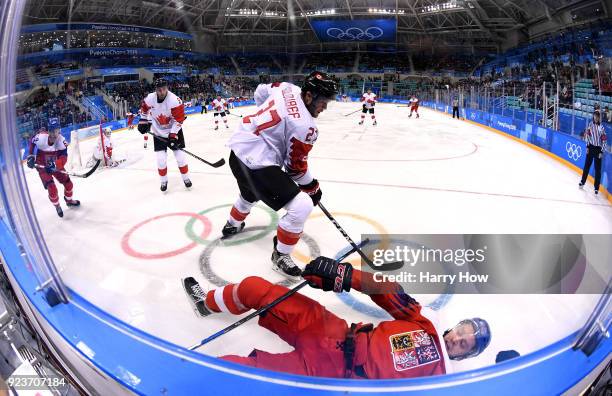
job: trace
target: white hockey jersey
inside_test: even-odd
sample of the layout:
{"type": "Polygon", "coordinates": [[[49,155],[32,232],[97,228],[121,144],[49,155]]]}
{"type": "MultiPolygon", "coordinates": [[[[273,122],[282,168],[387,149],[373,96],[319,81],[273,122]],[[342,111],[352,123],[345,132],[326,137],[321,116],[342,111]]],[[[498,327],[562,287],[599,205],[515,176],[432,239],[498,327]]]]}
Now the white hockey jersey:
{"type": "Polygon", "coordinates": [[[212,103],[213,111],[216,113],[222,112],[226,109],[227,105],[227,104],[225,99],[221,98],[220,100],[218,99],[214,99],[212,103]]]}
{"type": "Polygon", "coordinates": [[[112,160],[112,155],[113,147],[112,138],[105,135],[99,138],[95,149],[93,153],[94,158],[98,160],[103,159],[103,155],[106,160],[112,160]]]}
{"type": "Polygon", "coordinates": [[[32,138],[29,149],[29,154],[34,154],[34,149],[37,148],[36,163],[40,165],[45,165],[50,161],[56,162],[57,168],[62,169],[66,162],[68,143],[64,137],[60,134],[51,146],[48,141],[49,136],[47,132],[42,132],[37,134],[32,138]]]}
{"type": "Polygon", "coordinates": [[[362,95],[361,101],[365,103],[366,109],[370,109],[373,108],[377,100],[377,98],[376,94],[372,93],[367,93],[367,92],[362,95]]]}
{"type": "Polygon", "coordinates": [[[275,82],[270,84],[259,84],[256,89],[254,94],[254,98],[256,106],[260,106],[270,95],[273,89],[278,88],[283,88],[291,84],[286,82],[275,82]]]}
{"type": "Polygon", "coordinates": [[[268,99],[258,106],[255,113],[244,117],[242,121],[230,139],[228,145],[239,159],[250,169],[258,169],[269,166],[281,166],[298,184],[303,185],[310,183],[313,179],[308,167],[308,155],[318,137],[318,131],[313,118],[306,108],[301,96],[301,88],[289,83],[284,83],[283,88],[271,90],[268,99]]]}
{"type": "Polygon", "coordinates": [[[156,135],[167,138],[170,133],[176,134],[182,128],[182,124],[185,119],[184,106],[182,100],[169,90],[164,100],[158,104],[157,96],[155,92],[148,94],[142,102],[140,111],[141,117],[145,117],[151,124],[151,131],[156,135]]]}

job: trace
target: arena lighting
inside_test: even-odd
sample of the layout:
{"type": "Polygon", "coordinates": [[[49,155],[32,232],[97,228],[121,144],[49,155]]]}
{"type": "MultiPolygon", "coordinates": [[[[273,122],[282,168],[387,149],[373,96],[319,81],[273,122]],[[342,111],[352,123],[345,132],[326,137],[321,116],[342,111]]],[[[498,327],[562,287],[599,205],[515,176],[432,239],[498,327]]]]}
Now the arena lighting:
{"type": "Polygon", "coordinates": [[[373,8],[369,8],[368,11],[369,13],[384,14],[404,14],[405,10],[384,9],[373,8]]]}

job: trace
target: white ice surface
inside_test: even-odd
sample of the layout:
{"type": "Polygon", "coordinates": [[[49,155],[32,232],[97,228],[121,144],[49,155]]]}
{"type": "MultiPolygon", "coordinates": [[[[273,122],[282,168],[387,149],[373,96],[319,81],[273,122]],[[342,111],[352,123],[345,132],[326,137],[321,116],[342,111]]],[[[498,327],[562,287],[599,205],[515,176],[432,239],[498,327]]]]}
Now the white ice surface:
{"type": "MultiPolygon", "coordinates": [[[[348,117],[342,116],[358,108],[359,104],[333,103],[318,119],[320,135],[308,161],[322,188],[325,204],[355,240],[363,233],[612,233],[612,208],[603,197],[594,197],[591,184],[579,191],[577,174],[551,158],[499,134],[421,107],[421,119],[407,119],[407,109],[379,103],[376,108],[378,126],[372,126],[368,115],[364,126],[357,126],[360,112],[348,117]]],[[[115,154],[127,161],[117,168],[101,170],[88,179],[75,179],[75,197],[83,202],[79,209],[65,209],[65,218],[58,219],[35,172],[25,169],[38,218],[53,257],[69,287],[119,319],[155,335],[187,347],[238,319],[234,316],[219,315],[202,319],[194,315],[181,287],[180,278],[191,275],[210,288],[197,261],[206,246],[199,244],[179,255],[161,259],[141,259],[125,254],[121,241],[132,227],[153,217],[171,213],[191,213],[234,202],[238,191],[228,165],[216,170],[190,158],[189,164],[193,189],[185,190],[173,157],[169,155],[169,190],[161,194],[151,139],[147,150],[142,149],[142,136],[135,130],[114,133],[115,154]]],[[[498,350],[515,349],[524,355],[553,342],[580,328],[598,299],[597,295],[454,295],[439,313],[440,327],[450,327],[462,318],[477,316],[488,319],[494,337],[488,350],[479,357],[452,365],[457,370],[492,364],[498,350]]],[[[219,276],[235,283],[249,275],[259,275],[276,282],[282,278],[270,269],[271,235],[243,245],[216,248],[211,255],[212,268],[219,276]]],[[[134,231],[128,243],[138,252],[157,253],[178,249],[191,243],[184,230],[189,216],[179,215],[153,220],[134,231]]],[[[229,116],[230,130],[213,131],[212,115],[190,114],[183,127],[188,149],[211,161],[229,156],[225,143],[241,118],[229,116]]],[[[207,355],[246,354],[254,348],[275,352],[290,351],[290,346],[252,321],[201,349],[207,355]]],[[[334,227],[315,209],[304,231],[317,242],[322,254],[333,256],[347,244],[334,227]]],[[[303,291],[349,322],[375,322],[381,321],[344,304],[336,295],[307,288],[303,291]]],[[[209,240],[219,237],[230,207],[224,207],[205,214],[213,227],[209,240]]],[[[257,207],[248,218],[248,227],[267,226],[269,215],[257,207]]],[[[95,140],[80,142],[85,162],[95,140]]],[[[300,241],[296,257],[305,257],[309,249],[300,241]]],[[[250,114],[252,107],[234,109],[235,114],[250,114]]],[[[415,296],[425,305],[436,296],[415,296]]],[[[199,235],[205,226],[198,220],[193,230],[199,235]]],[[[367,296],[354,297],[373,307],[367,296]]]]}

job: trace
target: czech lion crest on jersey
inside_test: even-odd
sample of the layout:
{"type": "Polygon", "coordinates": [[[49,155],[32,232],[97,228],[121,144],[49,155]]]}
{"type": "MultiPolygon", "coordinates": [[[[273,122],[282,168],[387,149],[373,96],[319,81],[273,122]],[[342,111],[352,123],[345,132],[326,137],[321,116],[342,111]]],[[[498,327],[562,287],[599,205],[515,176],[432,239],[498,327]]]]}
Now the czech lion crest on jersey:
{"type": "Polygon", "coordinates": [[[395,369],[398,371],[402,371],[431,363],[440,360],[440,354],[432,337],[422,329],[415,331],[392,335],[389,338],[391,346],[391,352],[395,369]]]}

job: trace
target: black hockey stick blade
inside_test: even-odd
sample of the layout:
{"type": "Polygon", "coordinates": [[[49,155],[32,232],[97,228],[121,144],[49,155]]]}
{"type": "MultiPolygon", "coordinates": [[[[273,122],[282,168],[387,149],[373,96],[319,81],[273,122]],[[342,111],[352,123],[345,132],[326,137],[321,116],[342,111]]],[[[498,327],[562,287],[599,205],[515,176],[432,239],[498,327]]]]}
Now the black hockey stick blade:
{"type": "Polygon", "coordinates": [[[92,175],[96,170],[99,166],[101,162],[101,160],[97,160],[93,167],[85,173],[83,174],[67,173],[71,176],[79,177],[82,178],[86,178],[92,175]]]}

